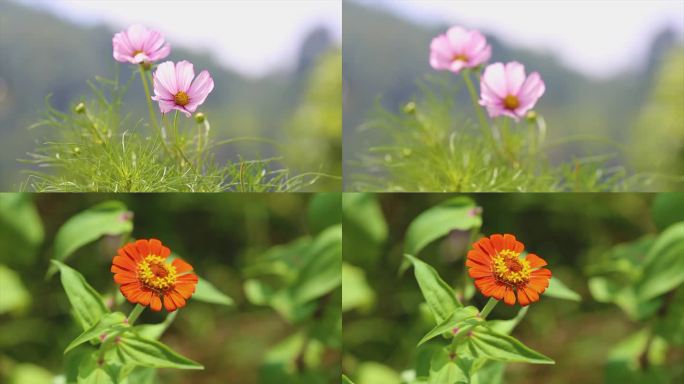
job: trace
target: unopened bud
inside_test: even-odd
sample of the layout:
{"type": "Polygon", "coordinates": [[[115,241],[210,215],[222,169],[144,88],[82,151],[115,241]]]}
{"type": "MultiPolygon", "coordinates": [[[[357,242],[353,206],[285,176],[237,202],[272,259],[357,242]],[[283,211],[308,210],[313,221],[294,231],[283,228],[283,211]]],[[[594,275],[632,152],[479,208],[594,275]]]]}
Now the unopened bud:
{"type": "Polygon", "coordinates": [[[81,102],[75,106],[74,110],[77,114],[81,114],[85,113],[86,109],[85,103],[81,102]]]}
{"type": "Polygon", "coordinates": [[[530,111],[526,114],[526,118],[528,121],[533,123],[536,122],[537,116],[536,112],[534,111],[530,111]]]}
{"type": "Polygon", "coordinates": [[[407,114],[414,114],[416,110],[416,106],[415,102],[411,101],[411,102],[406,103],[403,108],[403,112],[407,114]]]}
{"type": "Polygon", "coordinates": [[[203,123],[204,122],[206,118],[204,114],[200,112],[194,115],[195,121],[199,124],[203,123]]]}

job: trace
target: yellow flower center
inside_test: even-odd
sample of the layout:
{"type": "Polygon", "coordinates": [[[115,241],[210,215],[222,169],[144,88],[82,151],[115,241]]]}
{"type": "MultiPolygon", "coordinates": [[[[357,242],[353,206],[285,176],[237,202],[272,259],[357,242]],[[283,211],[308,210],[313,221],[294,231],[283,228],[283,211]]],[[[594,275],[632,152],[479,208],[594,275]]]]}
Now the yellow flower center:
{"type": "Polygon", "coordinates": [[[520,103],[518,98],[516,97],[518,96],[511,95],[507,95],[504,99],[504,104],[505,108],[510,110],[514,110],[519,107],[520,103]]]}
{"type": "Polygon", "coordinates": [[[461,61],[466,62],[468,61],[468,57],[464,54],[458,54],[454,56],[453,61],[461,61]]]}
{"type": "Polygon", "coordinates": [[[184,106],[188,104],[189,103],[189,99],[188,95],[184,92],[183,91],[179,91],[174,97],[175,101],[176,104],[180,106],[184,106]]]}
{"type": "Polygon", "coordinates": [[[531,268],[527,260],[519,258],[520,254],[511,250],[504,250],[499,252],[493,259],[493,266],[495,277],[502,282],[511,285],[517,285],[528,282],[531,274],[531,268]]]}
{"type": "Polygon", "coordinates": [[[176,268],[173,265],[166,263],[164,258],[154,255],[148,255],[138,266],[137,275],[142,284],[149,288],[159,291],[165,291],[174,286],[177,278],[176,268]]]}

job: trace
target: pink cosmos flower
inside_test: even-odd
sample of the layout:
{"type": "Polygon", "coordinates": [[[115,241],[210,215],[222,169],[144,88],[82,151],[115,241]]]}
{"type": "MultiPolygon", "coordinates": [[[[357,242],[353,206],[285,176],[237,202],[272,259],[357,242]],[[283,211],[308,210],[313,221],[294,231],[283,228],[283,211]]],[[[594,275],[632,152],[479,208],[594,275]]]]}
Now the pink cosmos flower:
{"type": "Polygon", "coordinates": [[[159,106],[162,113],[167,113],[174,109],[181,111],[188,117],[203,103],[208,95],[214,89],[214,82],[207,70],[203,70],[195,79],[193,64],[187,61],[182,61],[175,64],[170,61],[166,61],[158,66],[153,77],[154,91],[155,95],[152,99],[159,102],[159,106]]]}
{"type": "Polygon", "coordinates": [[[456,26],[451,28],[444,34],[439,35],[432,40],[430,47],[430,65],[437,70],[448,70],[457,74],[462,68],[474,68],[490,59],[491,53],[491,46],[487,44],[485,37],[479,32],[475,30],[467,30],[461,27],[456,26]]]}
{"type": "Polygon", "coordinates": [[[518,121],[535,105],[537,101],[545,92],[545,85],[538,73],[534,72],[526,77],[524,65],[514,61],[506,64],[500,63],[495,63],[486,67],[482,76],[480,85],[481,95],[480,105],[485,106],[490,116],[495,117],[502,115],[506,115],[518,121]]]}
{"type": "Polygon", "coordinates": [[[160,32],[155,30],[149,30],[143,26],[137,24],[131,26],[126,30],[115,34],[113,38],[113,56],[115,60],[125,63],[127,62],[135,64],[148,63],[163,59],[170,54],[170,45],[166,43],[160,32]]]}

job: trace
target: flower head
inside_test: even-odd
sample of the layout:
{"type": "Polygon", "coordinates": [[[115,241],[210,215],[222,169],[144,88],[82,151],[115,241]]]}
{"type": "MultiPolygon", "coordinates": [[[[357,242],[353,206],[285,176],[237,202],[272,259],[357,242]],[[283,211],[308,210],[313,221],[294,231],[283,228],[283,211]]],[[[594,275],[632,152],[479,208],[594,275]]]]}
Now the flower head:
{"type": "Polygon", "coordinates": [[[136,24],[129,27],[127,30],[116,33],[113,38],[113,58],[119,62],[136,64],[149,63],[160,60],[169,55],[170,51],[170,45],[166,43],[160,32],[155,30],[150,30],[141,25],[136,24]]]}
{"type": "Polygon", "coordinates": [[[509,305],[514,305],[516,301],[515,293],[517,292],[518,301],[523,307],[539,300],[540,296],[548,286],[552,271],[541,267],[547,265],[546,261],[534,254],[527,254],[525,258],[519,257],[525,246],[516,240],[515,236],[508,234],[495,234],[491,236],[483,238],[472,245],[473,249],[468,252],[466,264],[469,269],[469,274],[475,281],[476,287],[486,296],[502,300],[509,305]]]}
{"type": "Polygon", "coordinates": [[[186,305],[186,301],[194,293],[198,278],[192,271],[192,266],[179,258],[175,258],[171,263],[165,262],[171,251],[157,239],[133,241],[118,250],[118,255],[113,258],[111,270],[114,274],[114,281],[120,285],[120,291],[130,302],[148,306],[155,311],[160,311],[163,303],[165,308],[171,312],[186,305]]]}
{"type": "Polygon", "coordinates": [[[446,70],[457,73],[464,68],[471,68],[476,67],[490,59],[491,53],[491,46],[487,44],[485,37],[479,32],[475,30],[467,30],[461,27],[456,26],[451,28],[444,34],[439,35],[432,40],[430,47],[430,65],[437,70],[446,70]]]}
{"type": "Polygon", "coordinates": [[[169,60],[159,65],[153,77],[154,89],[155,96],[151,99],[158,101],[160,109],[162,113],[167,113],[174,109],[181,111],[188,117],[203,103],[208,95],[214,89],[214,81],[206,70],[202,71],[195,79],[193,64],[187,61],[182,61],[175,64],[169,60]]]}
{"type": "Polygon", "coordinates": [[[524,65],[514,61],[506,64],[500,63],[495,63],[486,67],[481,78],[481,96],[480,104],[486,107],[490,117],[505,115],[511,117],[517,121],[533,108],[537,101],[545,93],[545,86],[539,74],[535,71],[526,77],[524,65]]]}

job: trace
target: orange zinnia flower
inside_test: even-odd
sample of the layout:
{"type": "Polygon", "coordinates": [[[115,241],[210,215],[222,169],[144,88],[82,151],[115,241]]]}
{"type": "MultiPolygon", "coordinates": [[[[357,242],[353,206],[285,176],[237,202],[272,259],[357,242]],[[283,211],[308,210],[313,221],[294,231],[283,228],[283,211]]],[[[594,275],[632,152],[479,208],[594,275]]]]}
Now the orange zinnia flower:
{"type": "Polygon", "coordinates": [[[469,269],[469,274],[475,281],[476,287],[486,296],[502,300],[509,305],[514,305],[516,301],[514,291],[517,291],[517,297],[520,304],[526,306],[539,300],[539,297],[549,285],[549,280],[552,274],[550,270],[541,267],[547,265],[546,261],[534,254],[528,254],[524,259],[519,256],[524,249],[524,245],[516,240],[515,236],[508,234],[495,234],[487,238],[483,238],[472,245],[473,249],[468,252],[466,264],[469,269]]]}
{"type": "Polygon", "coordinates": [[[114,281],[120,285],[120,291],[130,302],[148,306],[155,311],[160,311],[163,303],[165,308],[171,312],[186,305],[186,301],[194,293],[198,278],[195,274],[190,273],[194,267],[179,258],[174,259],[170,264],[165,261],[170,254],[170,249],[166,247],[157,239],[132,241],[118,250],[118,255],[114,257],[111,270],[114,274],[114,281]]]}

